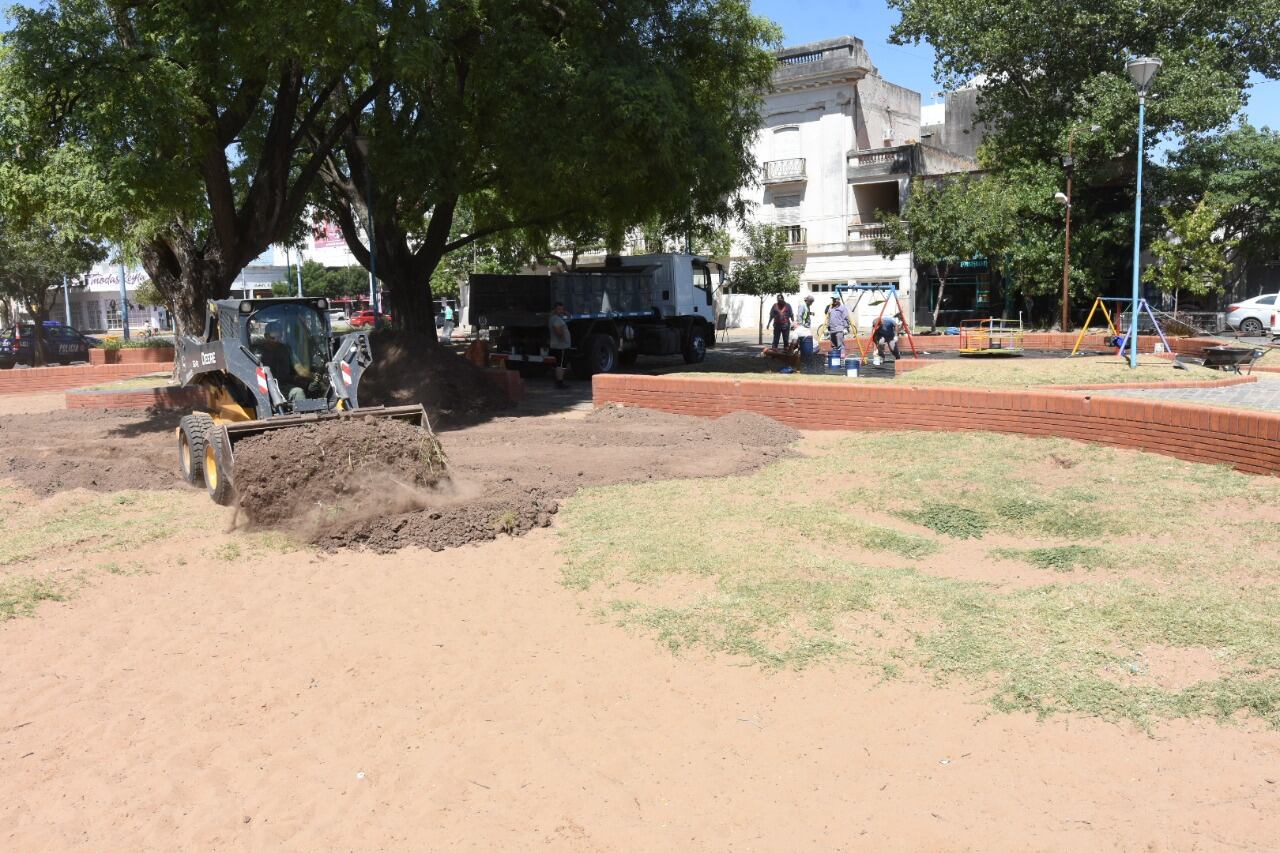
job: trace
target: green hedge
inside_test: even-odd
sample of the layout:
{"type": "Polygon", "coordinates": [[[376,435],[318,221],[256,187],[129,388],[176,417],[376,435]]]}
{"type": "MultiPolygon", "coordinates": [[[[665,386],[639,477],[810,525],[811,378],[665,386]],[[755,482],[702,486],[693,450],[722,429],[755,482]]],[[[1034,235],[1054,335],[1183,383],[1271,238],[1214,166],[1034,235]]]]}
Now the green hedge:
{"type": "Polygon", "coordinates": [[[102,338],[102,349],[110,351],[124,349],[159,348],[167,348],[175,346],[173,338],[168,337],[135,338],[126,341],[121,338],[102,338]]]}

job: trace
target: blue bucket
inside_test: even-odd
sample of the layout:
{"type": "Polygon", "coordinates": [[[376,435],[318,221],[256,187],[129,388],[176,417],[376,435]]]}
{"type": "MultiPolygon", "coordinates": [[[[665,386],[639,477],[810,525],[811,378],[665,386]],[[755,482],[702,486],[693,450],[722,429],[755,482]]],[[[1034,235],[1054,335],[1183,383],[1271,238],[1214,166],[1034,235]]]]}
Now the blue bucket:
{"type": "Polygon", "coordinates": [[[799,347],[800,355],[804,358],[808,358],[812,356],[814,352],[814,342],[812,337],[804,336],[799,339],[799,347]]]}
{"type": "Polygon", "coordinates": [[[860,358],[846,358],[844,361],[844,367],[846,375],[851,378],[855,378],[859,375],[860,369],[860,358]]]}
{"type": "Polygon", "coordinates": [[[843,360],[841,354],[838,350],[832,350],[828,355],[828,369],[835,371],[843,370],[843,360]]]}

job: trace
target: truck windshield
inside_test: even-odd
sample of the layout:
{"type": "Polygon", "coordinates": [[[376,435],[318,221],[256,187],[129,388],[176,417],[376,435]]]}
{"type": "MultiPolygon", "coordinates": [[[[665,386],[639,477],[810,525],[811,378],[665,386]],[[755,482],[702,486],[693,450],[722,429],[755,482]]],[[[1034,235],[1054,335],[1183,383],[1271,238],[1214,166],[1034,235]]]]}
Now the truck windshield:
{"type": "Polygon", "coordinates": [[[704,264],[694,263],[692,268],[693,280],[693,285],[704,292],[707,306],[713,304],[713,289],[712,279],[709,268],[704,264]]]}
{"type": "Polygon", "coordinates": [[[308,386],[313,378],[320,376],[323,383],[324,370],[330,356],[328,336],[319,312],[309,304],[273,304],[250,315],[248,326],[250,348],[281,384],[308,386]]]}

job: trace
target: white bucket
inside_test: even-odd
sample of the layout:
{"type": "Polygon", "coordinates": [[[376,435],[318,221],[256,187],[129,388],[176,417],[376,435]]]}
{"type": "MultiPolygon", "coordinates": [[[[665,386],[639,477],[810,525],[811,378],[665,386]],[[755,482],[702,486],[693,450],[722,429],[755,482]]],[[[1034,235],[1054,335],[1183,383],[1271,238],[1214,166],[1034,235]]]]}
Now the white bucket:
{"type": "Polygon", "coordinates": [[[1156,354],[1161,354],[1165,352],[1165,348],[1163,342],[1157,342],[1154,344],[1153,353],[1156,354]]]}

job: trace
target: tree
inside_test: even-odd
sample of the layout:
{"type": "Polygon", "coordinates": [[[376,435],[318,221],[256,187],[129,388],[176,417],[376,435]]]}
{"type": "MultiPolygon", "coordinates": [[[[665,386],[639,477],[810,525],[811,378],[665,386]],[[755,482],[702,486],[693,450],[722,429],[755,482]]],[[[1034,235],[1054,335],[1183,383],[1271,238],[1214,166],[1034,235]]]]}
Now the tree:
{"type": "Polygon", "coordinates": [[[498,235],[513,234],[535,254],[548,254],[549,238],[560,233],[606,235],[605,244],[615,246],[626,229],[653,218],[681,229],[708,218],[742,214],[738,192],[754,170],[750,148],[758,127],[760,96],[769,84],[778,29],[752,14],[744,0],[626,0],[605,4],[577,0],[531,3],[520,0],[443,1],[402,23],[413,28],[413,50],[403,50],[388,73],[390,81],[326,160],[319,203],[340,226],[353,254],[385,282],[397,326],[434,336],[432,292],[455,278],[435,275],[444,257],[498,235]],[[468,228],[454,228],[461,211],[472,219],[468,228]],[[376,259],[366,236],[372,229],[376,259]]]}
{"type": "Polygon", "coordinates": [[[966,218],[972,181],[966,176],[936,180],[915,179],[912,183],[903,215],[882,212],[878,217],[884,228],[884,234],[874,240],[874,246],[881,255],[892,260],[900,254],[910,254],[916,264],[930,267],[939,283],[939,289],[931,318],[932,328],[936,330],[938,317],[950,273],[960,262],[976,254],[974,235],[968,230],[966,218]]]}
{"type": "Polygon", "coordinates": [[[1157,262],[1144,271],[1143,280],[1158,286],[1161,291],[1174,294],[1174,314],[1177,315],[1179,295],[1183,291],[1199,296],[1222,291],[1225,276],[1231,266],[1228,256],[1236,241],[1222,239],[1216,236],[1219,231],[1219,210],[1203,197],[1192,210],[1180,213],[1166,208],[1163,212],[1169,231],[1152,242],[1150,250],[1157,262]]]}
{"type": "Polygon", "coordinates": [[[745,227],[745,260],[739,262],[733,266],[729,284],[733,292],[759,297],[759,342],[763,343],[765,297],[769,295],[795,293],[799,288],[799,276],[794,266],[792,254],[785,231],[772,224],[754,223],[745,227]]]}
{"type": "Polygon", "coordinates": [[[105,256],[105,252],[94,242],[59,229],[46,223],[16,223],[0,215],[0,295],[16,300],[32,319],[34,326],[34,364],[39,367],[47,362],[44,337],[44,323],[49,319],[51,308],[65,276],[87,269],[105,256]]]}
{"type": "Polygon", "coordinates": [[[22,130],[17,147],[30,168],[52,167],[44,153],[74,142],[110,186],[110,204],[93,210],[95,232],[137,255],[183,327],[201,327],[206,299],[225,297],[242,267],[293,231],[327,152],[386,83],[368,70],[403,44],[379,0],[279,0],[267,4],[238,0],[127,2],[112,0],[57,0],[42,8],[11,8],[13,28],[3,36],[0,77],[10,121],[0,121],[0,130],[22,130]]]}
{"type": "Polygon", "coordinates": [[[902,14],[891,39],[899,45],[927,41],[936,51],[935,76],[949,89],[979,82],[981,116],[993,123],[988,153],[1000,162],[1046,162],[1065,153],[1066,136],[1072,126],[1096,123],[1104,129],[1092,141],[1110,152],[1132,147],[1136,129],[1137,95],[1124,70],[1125,60],[1136,55],[1160,56],[1164,64],[1154,81],[1147,107],[1148,129],[1153,138],[1166,133],[1189,134],[1224,126],[1242,107],[1250,74],[1280,77],[1280,5],[1274,0],[1238,0],[1228,3],[1188,3],[1183,0],[1107,0],[1086,4],[1041,0],[1010,0],[995,5],[981,0],[888,0],[902,14]]]}
{"type": "MultiPolygon", "coordinates": [[[[359,297],[368,294],[368,273],[363,267],[352,265],[341,267],[326,267],[314,260],[306,260],[302,265],[303,295],[308,297],[343,298],[359,297]]],[[[272,283],[273,296],[296,296],[297,266],[292,264],[287,270],[285,280],[272,283]]]]}
{"type": "Polygon", "coordinates": [[[1183,148],[1173,154],[1169,167],[1162,175],[1165,193],[1175,200],[1170,209],[1170,217],[1191,212],[1203,205],[1205,196],[1211,197],[1223,243],[1231,245],[1230,256],[1239,260],[1232,267],[1232,279],[1238,279],[1250,263],[1267,261],[1280,255],[1280,132],[1243,123],[1223,133],[1194,138],[1183,148]]]}

